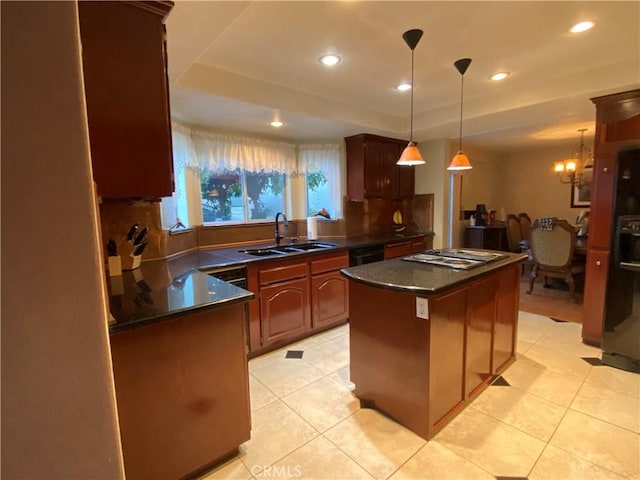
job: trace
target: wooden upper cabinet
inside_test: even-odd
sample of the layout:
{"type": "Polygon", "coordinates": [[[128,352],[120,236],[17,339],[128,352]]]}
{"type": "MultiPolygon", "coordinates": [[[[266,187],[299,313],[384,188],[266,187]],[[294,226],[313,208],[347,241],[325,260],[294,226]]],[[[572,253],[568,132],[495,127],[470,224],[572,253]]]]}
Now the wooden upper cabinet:
{"type": "Polygon", "coordinates": [[[98,195],[113,198],[140,197],[144,198],[170,196],[174,189],[171,133],[164,19],[173,6],[173,2],[79,1],[79,13],[83,68],[93,171],[98,195]]]}
{"type": "Polygon", "coordinates": [[[350,199],[359,200],[370,198],[396,199],[413,197],[414,193],[415,171],[413,166],[397,166],[396,163],[407,142],[402,140],[367,134],[361,134],[345,138],[347,151],[347,193],[350,199]]]}

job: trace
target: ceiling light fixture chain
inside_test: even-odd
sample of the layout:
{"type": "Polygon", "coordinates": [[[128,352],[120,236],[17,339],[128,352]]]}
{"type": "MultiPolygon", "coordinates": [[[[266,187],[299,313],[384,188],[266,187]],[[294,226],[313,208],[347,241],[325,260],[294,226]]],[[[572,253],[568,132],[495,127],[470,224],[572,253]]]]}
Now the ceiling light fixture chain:
{"type": "Polygon", "coordinates": [[[414,50],[422,37],[423,31],[419,29],[413,29],[405,32],[402,36],[405,42],[411,50],[411,83],[410,106],[410,140],[407,146],[402,152],[400,159],[395,163],[398,165],[410,166],[415,165],[420,165],[425,163],[419,150],[413,141],[413,114],[414,92],[414,50]]]}
{"type": "Polygon", "coordinates": [[[462,150],[462,131],[464,87],[464,75],[472,61],[470,58],[463,58],[454,62],[455,67],[461,75],[460,115],[459,136],[459,148],[457,154],[452,159],[447,169],[451,171],[466,170],[471,169],[472,167],[467,156],[462,150]]]}

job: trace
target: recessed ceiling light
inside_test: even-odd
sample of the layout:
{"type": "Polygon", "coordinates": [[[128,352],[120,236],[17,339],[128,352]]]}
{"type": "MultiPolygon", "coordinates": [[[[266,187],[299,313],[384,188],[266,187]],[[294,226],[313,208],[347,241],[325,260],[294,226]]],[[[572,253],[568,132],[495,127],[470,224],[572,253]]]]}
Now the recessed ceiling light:
{"type": "Polygon", "coordinates": [[[570,30],[570,32],[575,33],[580,33],[589,30],[595,26],[595,23],[590,21],[583,21],[574,25],[570,30]]]}
{"type": "Polygon", "coordinates": [[[334,54],[326,54],[319,58],[320,62],[326,66],[333,66],[340,62],[342,60],[341,59],[338,55],[334,54]]]}
{"type": "Polygon", "coordinates": [[[410,90],[412,87],[410,83],[401,83],[396,86],[396,90],[403,92],[406,91],[410,90]]]}
{"type": "Polygon", "coordinates": [[[279,121],[274,121],[270,122],[270,125],[276,128],[282,127],[283,126],[283,122],[279,121]]]}
{"type": "Polygon", "coordinates": [[[499,72],[494,74],[489,78],[494,81],[498,81],[502,80],[506,78],[511,74],[507,72],[499,72]]]}

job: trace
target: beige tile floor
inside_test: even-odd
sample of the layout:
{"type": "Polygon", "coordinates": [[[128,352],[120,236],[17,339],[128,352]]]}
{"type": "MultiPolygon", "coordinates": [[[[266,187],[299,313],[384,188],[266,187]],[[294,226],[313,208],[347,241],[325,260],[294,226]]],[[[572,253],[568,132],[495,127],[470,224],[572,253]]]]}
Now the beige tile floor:
{"type": "Polygon", "coordinates": [[[249,361],[252,416],[252,439],[240,447],[239,455],[205,475],[203,479],[439,479],[490,479],[500,476],[520,477],[532,479],[640,479],[640,375],[601,365],[593,366],[580,357],[600,358],[600,350],[580,343],[580,324],[558,323],[537,314],[520,312],[517,361],[502,375],[510,386],[490,386],[455,419],[428,442],[374,410],[360,408],[349,379],[348,326],[344,325],[249,361]],[[304,350],[303,359],[285,359],[286,350],[304,350]]]}

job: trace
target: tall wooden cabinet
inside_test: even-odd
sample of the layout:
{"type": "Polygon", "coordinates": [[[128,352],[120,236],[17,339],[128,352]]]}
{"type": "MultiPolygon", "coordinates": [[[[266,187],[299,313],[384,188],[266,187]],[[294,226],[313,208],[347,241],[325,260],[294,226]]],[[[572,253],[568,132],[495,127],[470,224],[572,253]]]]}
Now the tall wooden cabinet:
{"type": "Polygon", "coordinates": [[[358,200],[374,198],[391,199],[411,198],[414,194],[415,171],[413,166],[397,166],[396,163],[408,141],[367,134],[360,134],[345,138],[347,153],[347,194],[351,200],[358,200]]]}
{"type": "Polygon", "coordinates": [[[83,67],[93,173],[98,195],[113,198],[170,196],[173,191],[173,165],[164,20],[173,6],[172,1],[79,1],[79,14],[83,67]]]}
{"type": "Polygon", "coordinates": [[[640,89],[591,99],[596,106],[595,158],[590,217],[590,232],[588,242],[582,334],[583,342],[599,346],[601,342],[605,307],[607,278],[610,260],[611,236],[614,220],[613,206],[615,195],[617,154],[621,149],[640,145],[640,89]]]}

